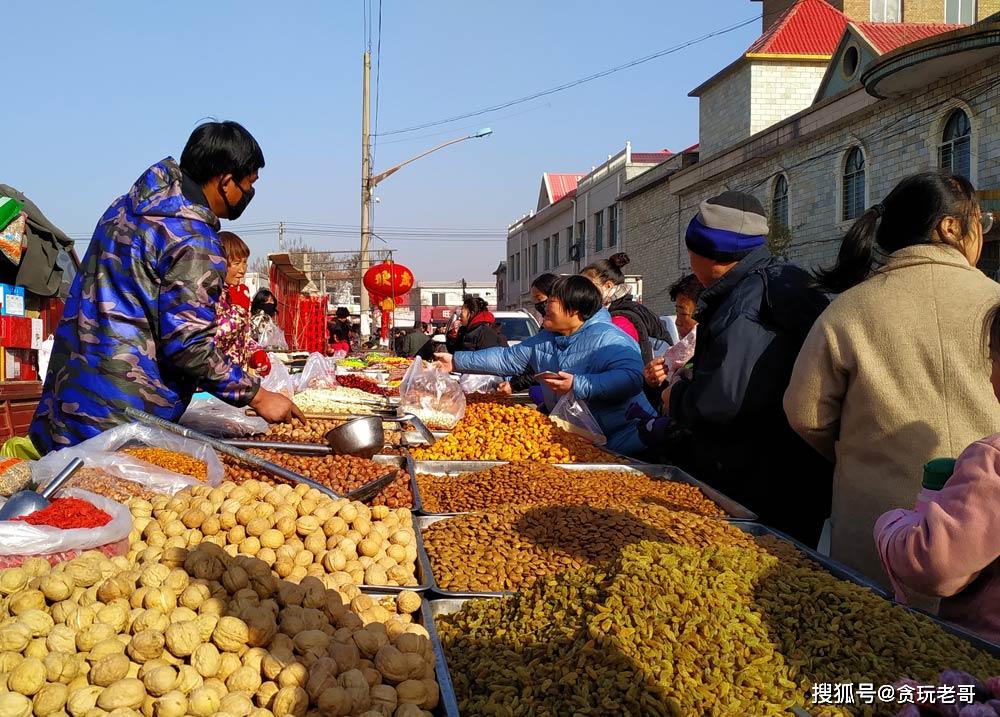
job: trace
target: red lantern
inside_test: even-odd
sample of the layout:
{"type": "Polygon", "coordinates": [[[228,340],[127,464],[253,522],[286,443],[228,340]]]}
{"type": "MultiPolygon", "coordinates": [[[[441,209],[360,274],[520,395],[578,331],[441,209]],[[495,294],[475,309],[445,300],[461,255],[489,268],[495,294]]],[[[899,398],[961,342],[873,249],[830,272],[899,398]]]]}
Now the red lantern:
{"type": "Polygon", "coordinates": [[[395,299],[403,296],[413,288],[414,278],[412,272],[405,266],[390,262],[384,262],[373,266],[367,270],[363,278],[364,286],[368,291],[374,304],[381,309],[381,339],[388,339],[389,323],[389,315],[396,308],[395,299]]]}

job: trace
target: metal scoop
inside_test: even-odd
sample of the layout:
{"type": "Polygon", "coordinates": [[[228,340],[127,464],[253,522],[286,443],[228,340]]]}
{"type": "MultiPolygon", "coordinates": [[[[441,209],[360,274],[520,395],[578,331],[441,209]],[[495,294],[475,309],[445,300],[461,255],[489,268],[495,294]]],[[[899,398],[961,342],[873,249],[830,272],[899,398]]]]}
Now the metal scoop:
{"type": "Polygon", "coordinates": [[[412,422],[429,446],[437,440],[433,434],[421,420],[411,414],[407,414],[402,417],[396,418],[362,417],[350,421],[329,431],[325,437],[334,454],[347,454],[370,459],[380,451],[385,443],[383,421],[397,423],[412,422]]]}
{"type": "Polygon", "coordinates": [[[21,491],[10,497],[0,509],[0,521],[13,519],[25,516],[47,507],[50,503],[50,499],[80,467],[84,465],[83,458],[75,457],[57,474],[41,492],[30,490],[21,491]]]}

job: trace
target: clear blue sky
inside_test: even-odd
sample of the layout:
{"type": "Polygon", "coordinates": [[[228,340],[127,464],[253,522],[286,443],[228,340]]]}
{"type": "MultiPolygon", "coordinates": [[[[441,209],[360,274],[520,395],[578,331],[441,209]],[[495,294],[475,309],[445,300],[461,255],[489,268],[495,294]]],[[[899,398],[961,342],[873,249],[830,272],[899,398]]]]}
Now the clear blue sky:
{"type": "MultiPolygon", "coordinates": [[[[23,190],[58,225],[73,235],[89,235],[102,211],[149,165],[167,155],[178,157],[190,131],[205,117],[240,120],[259,139],[267,160],[252,204],[235,227],[279,220],[355,226],[359,223],[361,60],[364,44],[363,0],[303,0],[292,3],[218,1],[159,3],[112,0],[84,3],[9,0],[5,5],[4,55],[10,59],[4,121],[0,180],[23,190]]],[[[376,226],[492,229],[501,235],[510,222],[534,208],[542,171],[586,171],[631,140],[634,150],[681,149],[697,141],[697,102],[686,93],[736,58],[760,32],[758,22],[677,53],[561,93],[482,117],[397,137],[386,137],[377,145],[376,172],[441,141],[490,125],[494,136],[453,146],[402,170],[379,187],[376,226]]],[[[597,2],[564,3],[512,0],[502,3],[383,0],[379,129],[390,130],[463,113],[558,85],[759,15],[761,4],[747,0],[597,2]]],[[[397,241],[397,260],[409,265],[420,280],[488,279],[505,252],[503,242],[444,243],[397,241]]],[[[355,236],[306,237],[324,250],[357,250],[355,236]]],[[[254,252],[275,251],[276,235],[247,235],[254,252]]],[[[374,0],[373,38],[377,42],[378,0],[374,0]]]]}

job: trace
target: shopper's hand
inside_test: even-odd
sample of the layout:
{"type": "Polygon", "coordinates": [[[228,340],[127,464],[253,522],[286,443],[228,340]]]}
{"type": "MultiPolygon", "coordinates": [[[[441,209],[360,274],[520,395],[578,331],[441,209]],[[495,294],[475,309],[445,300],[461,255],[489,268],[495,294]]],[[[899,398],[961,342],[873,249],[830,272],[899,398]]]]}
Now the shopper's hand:
{"type": "Polygon", "coordinates": [[[572,390],[574,377],[573,375],[565,372],[559,372],[555,378],[541,378],[542,382],[554,393],[558,395],[562,395],[568,393],[572,390]]]}
{"type": "Polygon", "coordinates": [[[670,397],[672,385],[668,387],[662,391],[661,397],[663,409],[663,413],[666,414],[668,413],[670,404],[670,397]]]}
{"type": "Polygon", "coordinates": [[[282,394],[260,388],[250,405],[259,416],[270,423],[290,423],[296,420],[306,423],[304,415],[295,403],[282,394]]]}
{"type": "Polygon", "coordinates": [[[435,355],[435,364],[440,370],[446,373],[453,373],[453,355],[446,353],[439,353],[435,355]]]}
{"type": "Polygon", "coordinates": [[[511,396],[513,393],[513,389],[511,383],[508,381],[504,381],[497,387],[496,393],[501,396],[511,396]]]}
{"type": "Polygon", "coordinates": [[[659,357],[651,360],[644,368],[644,377],[647,384],[651,387],[658,387],[664,383],[667,379],[667,371],[665,365],[665,357],[659,357]]]}

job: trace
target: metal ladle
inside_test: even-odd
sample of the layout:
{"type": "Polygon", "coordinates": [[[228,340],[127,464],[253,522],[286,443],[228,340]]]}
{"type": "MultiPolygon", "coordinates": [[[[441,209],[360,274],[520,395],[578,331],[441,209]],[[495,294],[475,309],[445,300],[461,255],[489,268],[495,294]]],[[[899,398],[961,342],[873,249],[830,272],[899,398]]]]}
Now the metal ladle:
{"type": "Polygon", "coordinates": [[[58,473],[41,492],[30,490],[20,491],[9,498],[0,509],[0,521],[11,520],[31,514],[50,505],[50,499],[80,467],[84,465],[83,458],[75,457],[58,473]]]}

